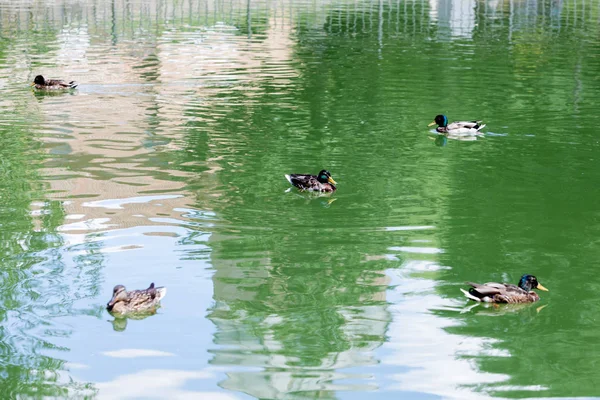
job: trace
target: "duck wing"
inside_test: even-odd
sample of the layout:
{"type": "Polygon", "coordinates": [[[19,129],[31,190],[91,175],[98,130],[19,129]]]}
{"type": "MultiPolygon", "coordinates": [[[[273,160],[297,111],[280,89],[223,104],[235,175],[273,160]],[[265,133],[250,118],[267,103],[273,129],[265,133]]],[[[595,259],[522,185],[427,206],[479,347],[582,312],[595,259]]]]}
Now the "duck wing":
{"type": "Polygon", "coordinates": [[[320,190],[321,184],[317,179],[317,177],[313,175],[301,174],[289,174],[291,175],[286,175],[286,179],[294,186],[300,189],[305,190],[320,190]]]}
{"type": "Polygon", "coordinates": [[[480,298],[487,297],[491,297],[497,294],[501,294],[505,289],[505,285],[503,284],[492,282],[481,284],[470,282],[465,282],[472,287],[468,292],[480,298]]]}
{"type": "Polygon", "coordinates": [[[450,123],[447,127],[449,131],[461,129],[474,129],[478,130],[481,129],[481,128],[486,125],[481,125],[482,121],[458,121],[450,123]]]}
{"type": "Polygon", "coordinates": [[[156,302],[157,294],[156,290],[154,287],[142,290],[135,290],[128,292],[128,297],[127,301],[130,308],[135,309],[140,309],[149,307],[154,306],[156,302]]]}
{"type": "Polygon", "coordinates": [[[483,300],[484,297],[488,297],[490,302],[501,303],[525,303],[535,301],[537,300],[537,295],[528,292],[514,284],[500,283],[491,282],[482,285],[476,284],[470,284],[474,287],[468,291],[469,293],[483,300]]]}
{"type": "Polygon", "coordinates": [[[516,285],[512,284],[505,284],[505,291],[504,291],[506,296],[515,297],[519,297],[523,296],[527,297],[529,292],[523,289],[516,285]]]}
{"type": "Polygon", "coordinates": [[[77,87],[77,83],[74,81],[66,82],[63,80],[55,79],[45,80],[45,86],[54,87],[69,88],[73,88],[77,87]]]}

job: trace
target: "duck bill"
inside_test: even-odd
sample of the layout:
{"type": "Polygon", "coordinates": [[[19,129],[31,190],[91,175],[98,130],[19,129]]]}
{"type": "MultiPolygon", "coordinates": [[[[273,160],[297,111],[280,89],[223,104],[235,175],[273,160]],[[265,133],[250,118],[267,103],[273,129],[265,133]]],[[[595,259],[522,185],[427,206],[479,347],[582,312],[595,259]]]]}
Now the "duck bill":
{"type": "Polygon", "coordinates": [[[328,181],[330,184],[334,184],[334,185],[338,183],[333,179],[334,178],[328,177],[328,181]]]}
{"type": "Polygon", "coordinates": [[[544,291],[550,291],[547,288],[542,285],[538,283],[537,288],[538,289],[544,291]]]}
{"type": "Polygon", "coordinates": [[[107,304],[107,310],[111,311],[114,306],[116,302],[115,298],[113,297],[107,304]]]}
{"type": "Polygon", "coordinates": [[[429,124],[428,125],[428,126],[432,126],[436,124],[436,122],[434,121],[429,124]]]}
{"type": "Polygon", "coordinates": [[[35,86],[35,82],[34,82],[29,85],[31,87],[35,86]]]}

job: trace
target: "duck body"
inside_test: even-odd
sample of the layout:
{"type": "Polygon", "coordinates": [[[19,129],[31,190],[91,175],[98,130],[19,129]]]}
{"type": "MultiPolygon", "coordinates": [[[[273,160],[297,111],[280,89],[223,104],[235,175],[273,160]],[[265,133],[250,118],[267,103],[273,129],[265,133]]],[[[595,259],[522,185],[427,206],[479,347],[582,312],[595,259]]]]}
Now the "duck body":
{"type": "Polygon", "coordinates": [[[462,289],[461,290],[466,297],[477,302],[498,303],[530,303],[538,301],[541,297],[531,289],[548,290],[538,282],[536,276],[526,274],[521,277],[518,285],[503,283],[497,283],[493,282],[482,284],[467,282],[471,287],[468,292],[462,289]]]}
{"type": "Polygon", "coordinates": [[[113,290],[113,295],[107,306],[107,310],[112,313],[123,314],[133,313],[154,311],[159,305],[160,300],[166,295],[166,287],[155,287],[154,283],[151,283],[147,289],[127,291],[124,285],[116,285],[113,290]]]}
{"type": "Polygon", "coordinates": [[[336,189],[335,184],[336,184],[328,170],[321,170],[318,175],[298,174],[293,174],[285,175],[286,179],[294,186],[303,191],[322,192],[334,192],[336,189]]]}
{"type": "Polygon", "coordinates": [[[444,115],[437,115],[434,121],[427,126],[431,126],[435,124],[439,126],[435,129],[439,133],[454,135],[472,135],[481,134],[480,130],[486,126],[482,121],[456,121],[448,124],[448,118],[444,115]]]}
{"type": "Polygon", "coordinates": [[[36,76],[32,85],[35,89],[40,90],[60,90],[73,89],[77,87],[77,83],[74,81],[67,82],[62,80],[52,79],[46,79],[41,75],[36,76]]]}

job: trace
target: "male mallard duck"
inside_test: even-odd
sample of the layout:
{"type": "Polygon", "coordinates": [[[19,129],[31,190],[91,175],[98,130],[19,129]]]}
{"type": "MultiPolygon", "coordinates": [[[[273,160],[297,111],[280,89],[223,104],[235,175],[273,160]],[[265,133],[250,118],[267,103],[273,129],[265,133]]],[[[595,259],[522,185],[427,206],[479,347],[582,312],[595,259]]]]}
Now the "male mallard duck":
{"type": "Polygon", "coordinates": [[[125,285],[116,285],[113,290],[113,295],[107,306],[107,310],[111,312],[120,314],[150,311],[154,309],[158,306],[159,302],[166,294],[166,287],[155,287],[153,282],[147,289],[140,290],[126,291],[125,285]]]}
{"type": "Polygon", "coordinates": [[[480,302],[499,303],[526,303],[538,301],[541,298],[531,289],[536,289],[549,291],[538,282],[536,277],[532,275],[524,274],[517,285],[502,283],[496,283],[492,282],[483,284],[468,282],[466,283],[472,286],[468,292],[460,288],[467,298],[480,302]]]}
{"type": "Polygon", "coordinates": [[[337,184],[333,179],[329,171],[325,170],[321,170],[318,175],[295,174],[285,175],[286,179],[294,186],[301,190],[307,191],[324,192],[332,192],[336,190],[335,184],[337,184]]]}
{"type": "Polygon", "coordinates": [[[47,80],[41,75],[35,77],[34,81],[31,86],[35,87],[35,89],[42,90],[55,90],[68,89],[72,89],[77,87],[77,83],[74,81],[66,82],[62,80],[55,80],[51,79],[47,80]]]}
{"type": "Polygon", "coordinates": [[[486,125],[480,123],[483,121],[461,121],[453,122],[449,124],[446,115],[437,115],[434,121],[427,126],[431,126],[437,124],[438,126],[436,129],[437,132],[458,135],[462,135],[469,134],[474,135],[478,133],[486,125]]]}

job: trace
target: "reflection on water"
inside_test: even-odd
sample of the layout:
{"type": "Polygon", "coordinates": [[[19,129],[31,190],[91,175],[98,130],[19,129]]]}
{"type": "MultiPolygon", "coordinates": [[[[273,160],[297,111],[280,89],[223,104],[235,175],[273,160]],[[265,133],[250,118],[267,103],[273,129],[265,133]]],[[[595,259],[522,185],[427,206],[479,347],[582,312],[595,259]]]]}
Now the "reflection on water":
{"type": "Polygon", "coordinates": [[[541,312],[548,304],[534,306],[530,303],[524,304],[511,304],[481,303],[475,302],[467,306],[460,313],[472,312],[488,316],[502,316],[508,313],[514,313],[521,312],[531,314],[534,318],[536,313],[541,312]]]}
{"type": "Polygon", "coordinates": [[[8,397],[180,398],[340,398],[358,396],[445,398],[596,396],[594,353],[597,277],[589,267],[596,259],[597,170],[595,129],[600,119],[591,99],[598,98],[598,32],[600,10],[593,1],[404,0],[394,1],[114,1],[106,2],[12,2],[0,5],[0,136],[2,259],[0,290],[1,393],[8,397]],[[512,281],[527,271],[543,277],[554,290],[540,304],[520,309],[466,308],[458,287],[465,281],[512,281]],[[140,288],[153,280],[170,289],[157,314],[138,319],[112,318],[103,307],[115,283],[140,288]],[[429,133],[427,123],[438,113],[481,116],[493,132],[468,143],[429,133]],[[334,196],[316,197],[288,190],[285,172],[330,169],[340,184],[334,196]],[[27,85],[39,74],[81,82],[77,90],[66,93],[33,93],[27,85]]]}
{"type": "Polygon", "coordinates": [[[475,369],[470,359],[464,356],[480,354],[498,341],[490,338],[478,338],[452,334],[447,332],[460,323],[448,318],[441,318],[430,311],[455,307],[455,301],[441,298],[437,295],[434,281],[425,278],[444,268],[435,262],[423,260],[414,260],[405,263],[401,271],[396,269],[387,271],[392,278],[391,284],[395,286],[388,298],[392,305],[390,311],[394,317],[388,332],[389,339],[384,348],[386,352],[382,359],[382,364],[406,368],[406,371],[393,372],[390,384],[394,389],[409,392],[433,393],[444,398],[486,398],[476,387],[505,381],[509,376],[501,373],[491,373],[475,369]]]}
{"type": "Polygon", "coordinates": [[[371,353],[383,343],[389,319],[385,300],[386,276],[379,271],[368,273],[359,269],[349,270],[343,267],[355,264],[355,254],[345,255],[344,251],[307,254],[307,261],[291,264],[285,261],[286,248],[291,251],[290,245],[282,244],[278,259],[243,259],[228,261],[212,258],[216,271],[213,278],[215,291],[215,305],[208,316],[217,328],[215,356],[210,363],[217,365],[235,365],[261,368],[229,372],[227,380],[221,383],[223,387],[248,393],[257,398],[284,398],[291,392],[297,392],[299,397],[322,397],[339,390],[370,390],[377,389],[368,380],[368,374],[343,371],[350,368],[376,365],[377,361],[371,353]],[[307,273],[312,279],[304,279],[307,273]]]}
{"type": "Polygon", "coordinates": [[[153,369],[151,370],[144,370],[131,374],[121,376],[112,381],[106,382],[101,382],[96,385],[98,398],[103,399],[136,398],[201,398],[221,400],[233,400],[239,398],[228,393],[212,392],[191,390],[184,388],[197,380],[215,380],[215,375],[206,371],[185,371],[169,369],[153,369]]]}
{"type": "Polygon", "coordinates": [[[109,321],[112,325],[115,331],[123,331],[127,328],[128,320],[132,320],[136,321],[139,320],[143,320],[157,313],[155,312],[138,313],[134,315],[128,315],[124,316],[120,315],[111,315],[115,318],[113,320],[109,321]]]}

